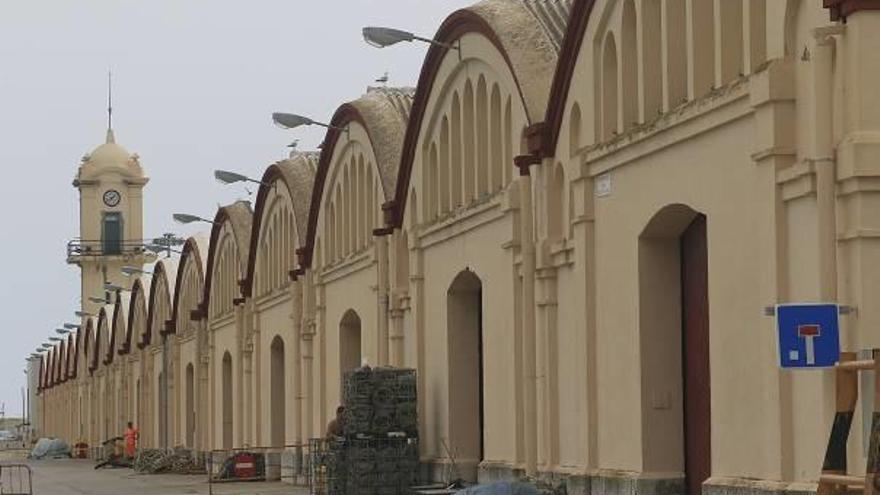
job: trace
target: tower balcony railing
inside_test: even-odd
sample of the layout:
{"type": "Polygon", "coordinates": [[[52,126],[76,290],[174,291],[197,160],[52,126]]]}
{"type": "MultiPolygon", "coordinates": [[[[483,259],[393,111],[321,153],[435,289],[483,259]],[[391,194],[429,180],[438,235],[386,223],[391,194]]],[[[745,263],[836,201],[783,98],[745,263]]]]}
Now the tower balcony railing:
{"type": "Polygon", "coordinates": [[[147,249],[144,242],[139,240],[135,241],[127,240],[89,240],[75,239],[67,242],[67,258],[68,262],[73,263],[83,259],[112,256],[125,257],[131,257],[143,255],[151,255],[147,249]]]}

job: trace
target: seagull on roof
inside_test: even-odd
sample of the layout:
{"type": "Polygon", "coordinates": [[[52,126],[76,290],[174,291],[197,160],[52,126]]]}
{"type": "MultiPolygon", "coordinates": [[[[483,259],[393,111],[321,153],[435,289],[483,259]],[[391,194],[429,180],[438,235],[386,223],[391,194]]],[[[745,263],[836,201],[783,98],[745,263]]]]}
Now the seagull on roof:
{"type": "Polygon", "coordinates": [[[294,150],[297,148],[299,141],[299,139],[296,139],[286,146],[291,149],[294,150]]]}
{"type": "Polygon", "coordinates": [[[389,81],[389,72],[385,70],[384,75],[374,80],[376,81],[374,82],[381,83],[384,85],[389,81]]]}

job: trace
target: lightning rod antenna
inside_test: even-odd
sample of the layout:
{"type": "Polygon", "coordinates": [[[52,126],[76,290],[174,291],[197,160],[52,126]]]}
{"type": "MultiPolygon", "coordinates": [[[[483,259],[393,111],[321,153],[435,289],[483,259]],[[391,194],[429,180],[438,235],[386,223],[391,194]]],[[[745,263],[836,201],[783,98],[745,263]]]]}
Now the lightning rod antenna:
{"type": "Polygon", "coordinates": [[[107,110],[108,114],[108,130],[112,130],[112,71],[108,69],[108,106],[107,110]]]}

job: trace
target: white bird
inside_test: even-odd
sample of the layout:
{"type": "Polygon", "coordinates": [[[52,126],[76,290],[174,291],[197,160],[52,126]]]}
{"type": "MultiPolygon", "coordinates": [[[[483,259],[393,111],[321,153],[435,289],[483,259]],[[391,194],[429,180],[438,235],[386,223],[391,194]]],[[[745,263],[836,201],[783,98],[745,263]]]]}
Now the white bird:
{"type": "Polygon", "coordinates": [[[381,83],[384,85],[389,81],[389,72],[385,70],[384,75],[374,80],[376,81],[374,82],[381,83]]]}

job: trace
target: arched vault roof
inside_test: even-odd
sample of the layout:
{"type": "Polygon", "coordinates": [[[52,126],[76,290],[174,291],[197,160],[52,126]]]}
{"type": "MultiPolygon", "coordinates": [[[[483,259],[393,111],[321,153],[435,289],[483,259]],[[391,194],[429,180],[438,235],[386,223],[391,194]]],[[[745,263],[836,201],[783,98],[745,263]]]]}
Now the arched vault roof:
{"type": "Polygon", "coordinates": [[[366,94],[355,100],[341,105],[336,111],[324,140],[311,197],[305,243],[304,248],[298,251],[301,267],[310,266],[312,254],[317,234],[317,224],[326,183],[338,141],[345,134],[341,129],[356,121],[366,130],[375,158],[385,201],[391,200],[396,189],[401,153],[412,106],[414,90],[410,88],[369,88],[366,94]]]}
{"type": "Polygon", "coordinates": [[[422,67],[404,140],[393,202],[386,205],[386,223],[391,227],[401,227],[411,173],[423,121],[430,111],[427,107],[434,89],[438,73],[447,54],[462,36],[473,33],[485,37],[502,55],[517,86],[516,90],[522,100],[528,122],[533,123],[544,117],[548,104],[548,90],[553,72],[557,65],[562,19],[569,11],[570,0],[486,0],[473,6],[456,11],[445,20],[433,38],[444,45],[431,45],[422,67]]]}
{"type": "Polygon", "coordinates": [[[266,203],[269,192],[275,187],[286,187],[291,200],[297,237],[295,241],[296,246],[304,246],[310,205],[317,167],[318,154],[309,152],[297,152],[289,158],[271,165],[267,168],[262,177],[253,217],[248,254],[246,275],[242,289],[242,294],[246,297],[251,296],[253,286],[256,263],[256,257],[258,253],[257,245],[261,231],[263,218],[266,214],[266,203]]]}
{"type": "Polygon", "coordinates": [[[209,240],[208,234],[204,233],[198,233],[186,239],[180,256],[174,283],[175,289],[172,299],[172,305],[171,316],[169,326],[166,333],[172,333],[176,332],[176,324],[178,318],[183,279],[187,264],[191,262],[195,263],[197,268],[201,275],[201,280],[204,285],[205,275],[207,268],[207,255],[209,240]]]}
{"type": "Polygon", "coordinates": [[[142,348],[151,344],[152,334],[152,323],[157,302],[157,298],[162,297],[167,297],[168,304],[171,305],[175,295],[175,286],[178,262],[178,258],[172,257],[170,258],[161,258],[154,264],[149,289],[149,297],[147,300],[147,318],[145,332],[142,337],[141,341],[138,345],[142,348]],[[160,277],[164,278],[168,294],[157,294],[157,290],[160,284],[158,282],[160,277]]]}
{"type": "MultiPolygon", "coordinates": [[[[202,316],[207,315],[207,310],[210,300],[214,266],[216,262],[216,252],[219,247],[221,230],[227,222],[230,226],[237,247],[241,265],[246,270],[251,242],[253,214],[250,203],[246,201],[238,201],[219,208],[215,216],[210,238],[202,299],[200,310],[202,316]]],[[[244,273],[237,273],[236,281],[240,280],[244,273]]]]}

